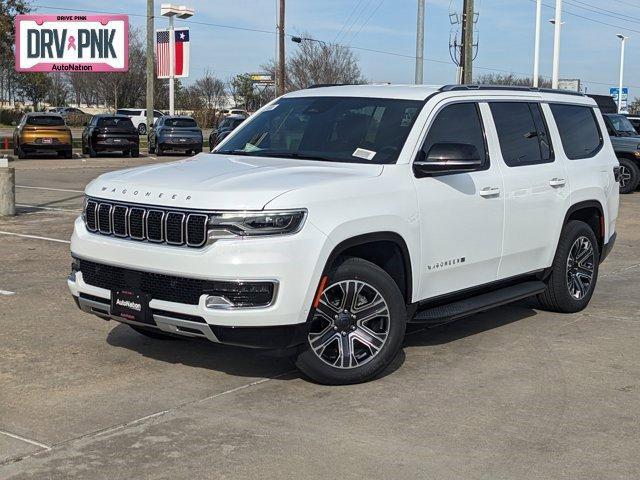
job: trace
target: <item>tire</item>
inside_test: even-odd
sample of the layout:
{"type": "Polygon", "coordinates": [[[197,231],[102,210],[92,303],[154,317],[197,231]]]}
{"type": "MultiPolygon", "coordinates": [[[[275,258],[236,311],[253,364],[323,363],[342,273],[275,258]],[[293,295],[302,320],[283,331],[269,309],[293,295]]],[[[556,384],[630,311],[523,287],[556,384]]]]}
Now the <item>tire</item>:
{"type": "Polygon", "coordinates": [[[157,329],[151,328],[142,327],[134,325],[127,325],[132,329],[138,333],[146,337],[159,340],[178,340],[179,338],[175,336],[161,331],[157,329]]]}
{"type": "Polygon", "coordinates": [[[17,148],[17,155],[18,159],[26,159],[27,157],[27,156],[23,149],[19,146],[17,148]]]}
{"type": "Polygon", "coordinates": [[[93,148],[91,144],[88,144],[88,149],[90,158],[95,158],[97,157],[97,153],[93,148]]]}
{"type": "Polygon", "coordinates": [[[128,148],[128,150],[124,150],[122,151],[122,155],[120,156],[125,157],[130,157],[131,152],[128,148]]]}
{"type": "Polygon", "coordinates": [[[565,313],[574,313],[583,310],[588,304],[594,292],[597,280],[600,254],[596,235],[589,225],[580,221],[572,220],[563,228],[547,285],[547,290],[538,296],[538,300],[543,308],[550,311],[565,313]]]}
{"type": "Polygon", "coordinates": [[[313,309],[308,338],[296,360],[297,367],[310,378],[322,384],[333,385],[355,384],[367,381],[377,376],[389,365],[399,352],[406,329],[407,314],[404,299],[395,281],[383,270],[374,264],[359,258],[347,258],[328,274],[327,286],[323,291],[318,308],[313,309]],[[355,300],[365,302],[362,306],[347,307],[349,295],[355,300]],[[368,313],[373,308],[378,315],[368,313]]]}
{"type": "Polygon", "coordinates": [[[156,146],[157,156],[162,156],[164,155],[164,151],[158,144],[157,148],[156,146]]]}
{"type": "Polygon", "coordinates": [[[65,159],[72,159],[73,157],[73,153],[72,149],[70,149],[63,152],[63,155],[65,159]]]}
{"type": "Polygon", "coordinates": [[[146,135],[147,131],[147,129],[146,124],[142,123],[138,125],[138,131],[139,135],[146,135]]]}
{"type": "Polygon", "coordinates": [[[620,164],[620,194],[626,194],[631,193],[636,190],[640,182],[640,167],[632,160],[625,158],[619,158],[618,160],[620,164]]]}
{"type": "Polygon", "coordinates": [[[153,146],[152,145],[150,141],[148,143],[148,154],[151,155],[156,153],[156,148],[153,146]]]}
{"type": "Polygon", "coordinates": [[[130,156],[133,158],[138,158],[140,154],[139,151],[139,147],[133,147],[130,152],[130,156]]]}

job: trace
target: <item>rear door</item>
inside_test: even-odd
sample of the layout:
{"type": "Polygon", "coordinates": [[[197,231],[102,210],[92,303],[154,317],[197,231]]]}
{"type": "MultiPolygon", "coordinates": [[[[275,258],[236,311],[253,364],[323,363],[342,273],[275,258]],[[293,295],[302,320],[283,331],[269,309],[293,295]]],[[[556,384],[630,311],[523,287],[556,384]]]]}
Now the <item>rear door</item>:
{"type": "Polygon", "coordinates": [[[498,275],[502,279],[536,271],[550,266],[556,249],[556,242],[553,238],[557,225],[561,224],[569,203],[570,191],[565,163],[556,157],[542,106],[539,102],[515,101],[496,101],[489,104],[491,110],[495,132],[500,148],[499,154],[504,181],[505,205],[503,253],[498,275]]]}
{"type": "Polygon", "coordinates": [[[504,203],[502,179],[499,167],[492,157],[493,151],[487,148],[484,118],[489,114],[487,105],[469,101],[448,102],[436,107],[428,122],[428,132],[421,148],[427,154],[436,143],[461,143],[475,146],[484,162],[481,168],[474,172],[445,174],[422,178],[414,178],[419,206],[422,254],[420,298],[425,299],[496,281],[502,247],[504,203]]]}

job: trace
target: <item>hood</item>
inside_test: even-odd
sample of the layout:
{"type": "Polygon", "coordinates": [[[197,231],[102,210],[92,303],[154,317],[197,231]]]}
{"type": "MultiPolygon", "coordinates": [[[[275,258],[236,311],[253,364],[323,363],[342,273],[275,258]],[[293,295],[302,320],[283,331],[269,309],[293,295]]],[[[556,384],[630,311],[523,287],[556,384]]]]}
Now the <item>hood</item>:
{"type": "MultiPolygon", "coordinates": [[[[158,164],[107,173],[94,180],[86,188],[86,195],[116,201],[182,208],[221,210],[243,209],[258,210],[283,193],[325,183],[341,184],[359,177],[364,180],[379,176],[383,169],[382,165],[357,164],[272,158],[201,153],[193,157],[177,162],[158,164]]],[[[303,204],[290,207],[304,207],[303,204]]]]}
{"type": "Polygon", "coordinates": [[[623,137],[611,136],[612,145],[622,147],[628,150],[640,150],[638,147],[640,144],[640,136],[623,137]]]}

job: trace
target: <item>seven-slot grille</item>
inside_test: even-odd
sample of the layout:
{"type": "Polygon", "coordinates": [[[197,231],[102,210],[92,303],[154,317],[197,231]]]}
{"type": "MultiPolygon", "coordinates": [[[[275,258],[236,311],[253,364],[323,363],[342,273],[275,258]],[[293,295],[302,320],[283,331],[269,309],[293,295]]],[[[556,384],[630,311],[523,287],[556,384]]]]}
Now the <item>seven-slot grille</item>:
{"type": "Polygon", "coordinates": [[[140,207],[90,199],[86,202],[85,213],[85,225],[90,232],[106,235],[112,235],[121,238],[180,246],[200,247],[206,244],[208,215],[194,212],[173,211],[168,209],[161,209],[153,207],[140,207]]]}

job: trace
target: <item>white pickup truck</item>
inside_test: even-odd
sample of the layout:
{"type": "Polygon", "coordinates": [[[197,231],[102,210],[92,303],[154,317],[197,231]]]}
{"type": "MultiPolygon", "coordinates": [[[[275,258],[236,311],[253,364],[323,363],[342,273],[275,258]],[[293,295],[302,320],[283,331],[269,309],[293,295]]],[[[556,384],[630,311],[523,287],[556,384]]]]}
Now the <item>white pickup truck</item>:
{"type": "Polygon", "coordinates": [[[584,309],[594,293],[599,265],[611,250],[616,236],[619,167],[603,119],[593,100],[578,94],[520,88],[457,86],[434,87],[381,85],[312,88],[288,94],[266,105],[225,139],[214,151],[183,160],[104,174],[87,186],[84,213],[76,222],[71,244],[73,264],[68,286],[82,311],[126,323],[143,335],[197,337],[220,343],[278,350],[295,355],[298,368],[317,381],[330,384],[360,383],[379,375],[400,351],[407,324],[436,325],[527,297],[537,296],[542,308],[569,313],[584,309]]]}

